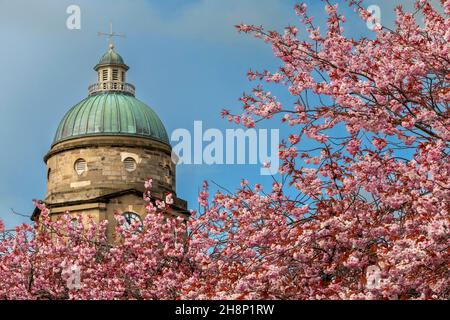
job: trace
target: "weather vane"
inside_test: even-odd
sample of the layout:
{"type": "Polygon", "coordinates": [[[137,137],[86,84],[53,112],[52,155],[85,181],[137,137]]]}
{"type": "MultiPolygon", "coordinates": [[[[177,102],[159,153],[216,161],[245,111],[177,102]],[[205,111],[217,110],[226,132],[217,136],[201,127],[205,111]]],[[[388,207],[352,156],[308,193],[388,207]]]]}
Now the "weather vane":
{"type": "Polygon", "coordinates": [[[110,31],[109,33],[99,32],[98,33],[99,36],[107,36],[109,39],[109,46],[110,48],[114,48],[113,38],[116,37],[120,37],[125,38],[126,36],[125,34],[121,33],[119,33],[113,32],[113,24],[114,23],[110,22],[110,31]]]}

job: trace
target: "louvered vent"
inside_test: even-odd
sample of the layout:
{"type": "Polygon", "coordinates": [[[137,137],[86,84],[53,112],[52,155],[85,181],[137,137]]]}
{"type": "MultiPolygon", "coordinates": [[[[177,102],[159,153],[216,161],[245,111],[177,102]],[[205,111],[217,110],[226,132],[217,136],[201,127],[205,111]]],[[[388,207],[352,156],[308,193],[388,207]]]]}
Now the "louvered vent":
{"type": "Polygon", "coordinates": [[[85,160],[84,159],[80,159],[75,162],[75,170],[79,176],[80,175],[82,174],[86,171],[87,167],[87,164],[85,160]]]}
{"type": "Polygon", "coordinates": [[[113,69],[113,81],[118,81],[119,79],[119,73],[118,69],[113,69]]]}
{"type": "Polygon", "coordinates": [[[125,169],[129,172],[135,171],[136,169],[136,162],[133,158],[129,157],[124,160],[124,165],[125,169]]]}

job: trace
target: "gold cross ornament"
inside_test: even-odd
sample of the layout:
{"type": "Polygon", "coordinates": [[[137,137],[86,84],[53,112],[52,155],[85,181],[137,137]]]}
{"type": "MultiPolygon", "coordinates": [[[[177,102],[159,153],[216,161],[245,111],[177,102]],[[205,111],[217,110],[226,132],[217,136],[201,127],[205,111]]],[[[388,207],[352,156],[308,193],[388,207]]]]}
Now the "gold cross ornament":
{"type": "Polygon", "coordinates": [[[109,33],[99,32],[98,33],[99,36],[107,36],[109,39],[109,46],[112,50],[114,47],[113,38],[116,37],[120,37],[125,38],[126,36],[125,34],[121,33],[119,33],[113,32],[113,24],[114,23],[110,22],[110,31],[109,33]]]}

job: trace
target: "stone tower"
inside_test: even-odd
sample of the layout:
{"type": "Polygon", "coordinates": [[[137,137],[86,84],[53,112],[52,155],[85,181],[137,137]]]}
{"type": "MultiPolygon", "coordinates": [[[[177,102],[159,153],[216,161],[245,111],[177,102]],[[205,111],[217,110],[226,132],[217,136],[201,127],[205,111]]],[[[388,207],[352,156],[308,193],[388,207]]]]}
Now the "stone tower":
{"type": "MultiPolygon", "coordinates": [[[[109,220],[109,234],[113,232],[115,224],[114,213],[123,214],[128,221],[144,218],[145,214],[143,197],[144,181],[149,178],[153,179],[152,199],[163,199],[168,192],[174,195],[173,209],[176,214],[188,214],[186,201],[176,197],[176,167],[171,160],[171,148],[166,130],[156,113],[144,103],[135,98],[135,87],[125,81],[129,68],[111,43],[109,49],[94,68],[97,73],[97,82],[89,87],[87,97],[69,110],[60,123],[50,150],[44,159],[47,167],[47,190],[44,202],[53,217],[68,212],[73,215],[92,216],[98,221],[109,220]]],[[[37,209],[33,215],[34,220],[38,218],[39,213],[37,209]]]]}

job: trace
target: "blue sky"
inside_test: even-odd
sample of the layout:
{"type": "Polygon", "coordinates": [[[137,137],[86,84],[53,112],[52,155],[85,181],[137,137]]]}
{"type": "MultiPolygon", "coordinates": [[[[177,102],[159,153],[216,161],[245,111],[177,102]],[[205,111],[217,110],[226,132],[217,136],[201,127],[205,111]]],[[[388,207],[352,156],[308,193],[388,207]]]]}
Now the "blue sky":
{"type": "MultiPolygon", "coordinates": [[[[42,159],[49,149],[60,120],[71,107],[86,96],[88,85],[95,82],[95,73],[92,68],[107,48],[107,39],[97,37],[97,31],[107,31],[109,21],[113,20],[116,31],[126,33],[128,38],[116,40],[116,48],[131,68],[127,79],[137,87],[137,98],[148,104],[159,114],[169,133],[178,128],[192,129],[195,120],[201,120],[205,128],[218,128],[222,130],[236,127],[220,118],[219,113],[223,107],[238,111],[240,94],[252,88],[245,75],[249,68],[274,70],[278,63],[271,53],[270,47],[258,40],[237,33],[233,26],[241,22],[263,25],[268,28],[281,30],[287,24],[297,24],[293,8],[295,0],[169,0],[165,1],[91,0],[27,0],[0,0],[0,174],[0,216],[10,227],[29,220],[10,214],[10,208],[27,215],[33,210],[32,199],[45,197],[45,166],[42,159]],[[66,25],[66,7],[74,4],[81,7],[81,30],[67,30],[66,25]]],[[[197,165],[193,166],[178,166],[177,189],[179,196],[189,201],[191,208],[195,208],[198,190],[205,179],[213,180],[230,189],[235,189],[243,176],[253,182],[271,183],[271,178],[259,176],[260,166],[197,165]]],[[[411,1],[374,0],[366,4],[377,4],[382,8],[382,22],[391,26],[393,20],[392,9],[401,2],[410,8],[411,1]]],[[[370,35],[370,31],[353,15],[347,24],[348,31],[352,36],[370,35]]],[[[324,15],[324,4],[317,0],[306,1],[311,8],[312,15],[321,20],[324,15]]],[[[283,97],[286,91],[275,89],[275,93],[283,97]]]]}

